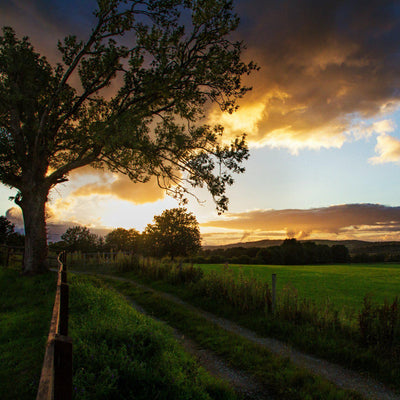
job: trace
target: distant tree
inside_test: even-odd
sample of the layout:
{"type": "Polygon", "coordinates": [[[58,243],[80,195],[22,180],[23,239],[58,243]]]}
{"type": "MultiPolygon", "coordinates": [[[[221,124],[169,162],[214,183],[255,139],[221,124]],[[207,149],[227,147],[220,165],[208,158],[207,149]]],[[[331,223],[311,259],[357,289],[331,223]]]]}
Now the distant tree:
{"type": "Polygon", "coordinates": [[[304,254],[304,250],[302,244],[293,238],[294,239],[285,239],[281,246],[281,250],[283,259],[283,264],[290,265],[303,264],[305,260],[304,254]]]}
{"type": "Polygon", "coordinates": [[[350,256],[349,251],[347,247],[343,245],[333,245],[331,248],[332,260],[333,262],[338,263],[346,263],[350,262],[350,256]]]}
{"type": "Polygon", "coordinates": [[[233,112],[236,108],[236,101],[250,89],[242,85],[241,77],[257,68],[253,63],[245,63],[240,59],[244,43],[230,41],[230,35],[240,23],[231,0],[98,0],[94,25],[87,38],[81,40],[71,34],[57,44],[63,61],[53,66],[35,51],[27,38],[18,39],[11,27],[4,28],[0,43],[0,182],[18,190],[14,200],[22,209],[26,233],[24,267],[24,273],[36,273],[46,270],[47,244],[45,218],[45,207],[50,189],[68,180],[69,171],[88,165],[105,168],[127,174],[133,182],[144,182],[154,175],[162,187],[180,199],[190,192],[185,183],[192,187],[207,186],[220,212],[227,208],[226,186],[233,184],[232,173],[243,172],[242,161],[249,156],[244,137],[236,139],[231,145],[221,145],[222,126],[211,127],[205,124],[204,115],[210,103],[215,103],[222,111],[233,112]],[[110,85],[115,89],[110,97],[110,85]]]}
{"type": "Polygon", "coordinates": [[[68,228],[66,232],[60,237],[64,243],[64,249],[68,251],[76,251],[89,252],[96,251],[98,247],[99,243],[99,237],[95,234],[91,233],[87,227],[81,226],[73,226],[75,227],[68,228]]]}
{"type": "Polygon", "coordinates": [[[136,251],[138,242],[139,233],[136,229],[131,229],[127,230],[123,228],[117,228],[112,231],[106,235],[105,242],[105,246],[116,251],[136,251]]]}
{"type": "Polygon", "coordinates": [[[4,216],[0,216],[0,244],[6,244],[6,243],[9,238],[14,232],[14,230],[15,226],[4,216]]]}
{"type": "Polygon", "coordinates": [[[160,215],[154,217],[154,223],[146,226],[144,233],[144,240],[147,251],[157,256],[169,256],[173,259],[177,256],[186,256],[197,252],[201,247],[201,238],[198,223],[195,216],[184,208],[176,208],[167,210],[160,215]]]}

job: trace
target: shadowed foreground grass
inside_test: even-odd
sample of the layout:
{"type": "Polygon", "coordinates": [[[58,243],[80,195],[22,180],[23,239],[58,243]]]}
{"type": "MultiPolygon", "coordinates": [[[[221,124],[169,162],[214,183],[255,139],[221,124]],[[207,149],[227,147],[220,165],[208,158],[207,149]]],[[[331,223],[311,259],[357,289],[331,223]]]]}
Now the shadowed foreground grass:
{"type": "Polygon", "coordinates": [[[71,334],[74,345],[74,391],[76,399],[175,399],[200,399],[235,399],[234,394],[226,385],[210,376],[181,348],[173,337],[171,329],[135,311],[121,295],[105,287],[99,279],[74,276],[71,280],[71,334]]]}
{"type": "MultiPolygon", "coordinates": [[[[70,280],[70,335],[73,339],[74,359],[74,399],[81,399],[182,399],[235,399],[234,392],[223,383],[211,377],[188,356],[176,342],[170,329],[134,311],[121,295],[103,286],[99,280],[73,276],[70,280]]],[[[0,268],[0,400],[30,400],[35,398],[39,381],[56,289],[56,274],[50,273],[35,277],[23,277],[15,270],[0,268]]]]}
{"type": "Polygon", "coordinates": [[[38,386],[44,354],[54,300],[56,285],[56,277],[54,273],[49,273],[34,277],[26,277],[20,276],[18,271],[0,267],[0,399],[5,400],[22,400],[35,398],[38,386]]]}

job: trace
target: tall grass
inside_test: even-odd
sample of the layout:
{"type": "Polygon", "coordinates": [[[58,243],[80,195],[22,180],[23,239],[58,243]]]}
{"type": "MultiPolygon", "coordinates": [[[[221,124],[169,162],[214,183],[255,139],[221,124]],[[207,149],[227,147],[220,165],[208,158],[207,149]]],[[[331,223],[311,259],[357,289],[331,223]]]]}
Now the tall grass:
{"type": "Polygon", "coordinates": [[[68,265],[73,268],[86,269],[101,272],[117,272],[121,273],[128,272],[132,272],[152,280],[162,280],[174,284],[185,284],[197,282],[203,278],[204,274],[201,269],[190,264],[184,264],[180,261],[176,262],[172,262],[168,259],[160,260],[149,257],[143,257],[135,254],[121,253],[123,252],[102,254],[102,253],[86,255],[78,252],[68,255],[68,265]]]}
{"type": "Polygon", "coordinates": [[[212,273],[206,275],[194,285],[193,289],[197,295],[203,297],[214,300],[221,303],[227,303],[239,311],[245,313],[255,311],[264,311],[268,313],[272,312],[272,296],[271,291],[267,283],[264,283],[252,277],[249,277],[240,272],[238,278],[233,274],[233,270],[227,267],[222,274],[212,273]]]}

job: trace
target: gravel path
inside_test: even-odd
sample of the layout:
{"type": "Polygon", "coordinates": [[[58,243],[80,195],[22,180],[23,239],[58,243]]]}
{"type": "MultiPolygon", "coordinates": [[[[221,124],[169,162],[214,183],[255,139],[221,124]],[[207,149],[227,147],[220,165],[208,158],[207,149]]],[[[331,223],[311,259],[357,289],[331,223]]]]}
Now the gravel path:
{"type": "Polygon", "coordinates": [[[363,376],[356,372],[332,363],[301,352],[294,349],[289,345],[272,338],[260,337],[254,332],[240,326],[233,322],[197,308],[175,296],[164,292],[158,291],[129,279],[108,275],[105,276],[115,280],[128,282],[141,288],[155,293],[160,296],[170,301],[184,306],[191,311],[198,314],[228,331],[242,336],[266,348],[276,355],[289,358],[295,365],[308,370],[315,374],[323,377],[340,387],[358,392],[368,399],[375,400],[400,400],[400,394],[396,393],[377,381],[371,378],[363,376]]]}
{"type": "MultiPolygon", "coordinates": [[[[256,381],[249,375],[243,372],[233,368],[228,365],[219,357],[213,352],[200,347],[197,343],[185,336],[176,329],[172,328],[176,339],[185,349],[188,353],[195,357],[198,361],[210,374],[228,382],[234,389],[237,392],[241,395],[243,399],[252,400],[272,400],[273,398],[267,393],[260,383],[256,381]]],[[[147,314],[146,310],[128,296],[125,296],[132,306],[138,311],[143,314],[147,314]]],[[[166,322],[151,315],[152,318],[164,324],[168,324],[166,322]]]]}

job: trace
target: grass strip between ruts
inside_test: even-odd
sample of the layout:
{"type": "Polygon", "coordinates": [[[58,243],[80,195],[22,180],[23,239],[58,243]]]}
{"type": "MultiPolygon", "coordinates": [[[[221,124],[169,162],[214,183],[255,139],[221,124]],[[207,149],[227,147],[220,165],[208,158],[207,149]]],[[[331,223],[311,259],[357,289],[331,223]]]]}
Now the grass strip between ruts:
{"type": "Polygon", "coordinates": [[[281,399],[322,399],[326,400],[335,399],[362,399],[363,397],[355,392],[339,389],[335,385],[320,377],[314,375],[293,365],[288,359],[276,357],[264,348],[238,335],[228,332],[182,306],[162,298],[155,292],[138,287],[132,283],[117,281],[104,277],[104,281],[145,308],[148,313],[163,320],[204,347],[211,350],[228,361],[232,366],[251,373],[262,382],[271,394],[281,399]]]}

